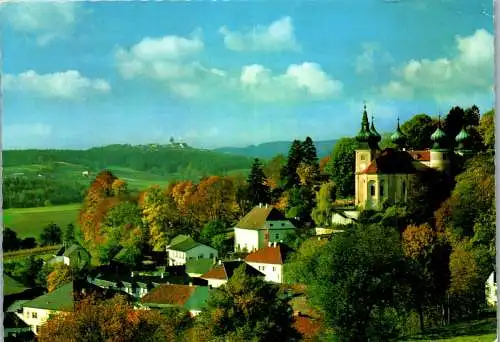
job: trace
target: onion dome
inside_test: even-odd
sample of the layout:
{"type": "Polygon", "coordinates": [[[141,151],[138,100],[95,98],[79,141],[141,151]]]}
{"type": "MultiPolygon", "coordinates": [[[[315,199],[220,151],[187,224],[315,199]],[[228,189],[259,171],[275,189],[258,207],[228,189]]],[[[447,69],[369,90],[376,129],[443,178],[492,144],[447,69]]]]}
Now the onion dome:
{"type": "Polygon", "coordinates": [[[362,119],[361,128],[356,137],[357,142],[367,142],[370,140],[371,134],[370,128],[369,126],[368,117],[366,109],[366,105],[365,104],[362,119]]]}
{"type": "Polygon", "coordinates": [[[372,115],[372,120],[370,128],[371,138],[370,136],[372,142],[376,142],[376,143],[380,142],[382,138],[380,134],[376,131],[374,124],[374,118],[372,115]]]}
{"type": "Polygon", "coordinates": [[[400,121],[398,116],[397,121],[397,127],[396,131],[391,137],[391,141],[399,147],[401,148],[405,146],[407,139],[403,132],[401,130],[400,125],[400,121]]]}
{"type": "Polygon", "coordinates": [[[434,142],[433,149],[441,149],[445,148],[447,138],[446,134],[441,128],[440,117],[438,123],[438,127],[436,130],[431,136],[431,140],[434,142]]]}
{"type": "Polygon", "coordinates": [[[464,126],[461,131],[459,133],[455,138],[455,140],[458,144],[458,149],[461,150],[462,150],[468,147],[469,145],[470,140],[470,136],[468,132],[466,130],[464,126]]]}

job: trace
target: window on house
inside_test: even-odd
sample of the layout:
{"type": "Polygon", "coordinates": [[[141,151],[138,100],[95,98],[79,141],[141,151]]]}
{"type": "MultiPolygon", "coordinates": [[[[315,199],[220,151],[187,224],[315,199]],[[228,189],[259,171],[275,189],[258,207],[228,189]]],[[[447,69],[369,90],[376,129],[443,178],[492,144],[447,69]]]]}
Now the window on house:
{"type": "Polygon", "coordinates": [[[272,270],[275,271],[276,271],[276,267],[273,266],[272,270]]]}
{"type": "Polygon", "coordinates": [[[281,223],[281,226],[284,227],[285,225],[285,223],[281,223]]]}
{"type": "Polygon", "coordinates": [[[36,325],[38,326],[35,326],[36,335],[37,334],[41,333],[40,332],[40,326],[36,325]]]}
{"type": "Polygon", "coordinates": [[[361,155],[360,158],[361,161],[364,161],[365,159],[365,155],[361,155]]]}
{"type": "Polygon", "coordinates": [[[214,254],[212,253],[210,253],[210,256],[209,256],[211,260],[214,256],[214,254]]]}
{"type": "Polygon", "coordinates": [[[37,317],[37,312],[32,312],[32,318],[36,319],[37,317]]]}
{"type": "Polygon", "coordinates": [[[259,271],[264,271],[265,267],[263,266],[259,266],[259,271]]]}
{"type": "Polygon", "coordinates": [[[276,234],[275,237],[276,240],[279,240],[279,234],[276,234]]]}
{"type": "Polygon", "coordinates": [[[273,227],[273,223],[270,223],[270,227],[273,227]]]}
{"type": "Polygon", "coordinates": [[[370,190],[371,196],[375,196],[376,194],[375,184],[371,184],[370,186],[370,190]]]}

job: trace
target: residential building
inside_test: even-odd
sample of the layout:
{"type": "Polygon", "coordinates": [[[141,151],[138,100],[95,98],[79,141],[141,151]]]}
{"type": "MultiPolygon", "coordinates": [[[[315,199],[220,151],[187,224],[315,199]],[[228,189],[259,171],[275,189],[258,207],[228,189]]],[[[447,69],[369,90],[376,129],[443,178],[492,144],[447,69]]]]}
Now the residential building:
{"type": "Polygon", "coordinates": [[[248,266],[245,262],[241,260],[235,261],[221,261],[214,267],[206,273],[201,276],[200,278],[207,280],[209,287],[213,287],[216,288],[221,286],[227,282],[233,275],[235,270],[242,265],[245,265],[245,271],[247,275],[260,277],[264,278],[265,276],[263,273],[258,271],[252,267],[248,266]]]}
{"type": "Polygon", "coordinates": [[[152,309],[158,309],[172,307],[179,307],[188,310],[191,316],[197,316],[205,306],[207,300],[209,295],[209,288],[206,286],[196,286],[191,284],[187,285],[169,284],[162,284],[151,291],[139,301],[140,307],[152,309]]]}
{"type": "Polygon", "coordinates": [[[179,235],[172,240],[170,244],[166,248],[168,256],[168,266],[174,266],[185,265],[187,261],[197,259],[210,259],[217,258],[218,254],[217,250],[212,247],[205,245],[201,243],[197,242],[189,236],[183,235],[179,235]]]}
{"type": "Polygon", "coordinates": [[[267,205],[260,205],[255,207],[246,215],[242,218],[234,228],[235,247],[235,251],[251,252],[264,247],[270,242],[279,242],[285,239],[286,235],[295,231],[295,226],[275,207],[267,205]]]}
{"type": "Polygon", "coordinates": [[[20,317],[13,312],[4,312],[3,329],[3,335],[5,341],[13,340],[20,341],[31,341],[35,339],[35,337],[30,326],[23,321],[20,317]]]}
{"type": "Polygon", "coordinates": [[[22,305],[22,312],[19,316],[24,322],[30,326],[32,331],[36,334],[38,334],[41,326],[47,321],[50,315],[57,314],[62,314],[74,311],[74,294],[73,283],[68,283],[61,286],[53,291],[27,302],[22,305]]]}
{"type": "Polygon", "coordinates": [[[6,312],[7,308],[11,306],[14,303],[23,300],[27,301],[35,298],[39,296],[44,293],[38,288],[28,288],[8,275],[9,274],[3,273],[3,311],[6,312]]]}
{"type": "Polygon", "coordinates": [[[204,259],[196,259],[188,260],[186,263],[186,272],[189,277],[200,277],[211,269],[216,263],[215,257],[214,259],[202,258],[204,259]]]}
{"type": "Polygon", "coordinates": [[[257,250],[251,253],[245,258],[245,262],[252,267],[265,275],[264,280],[271,282],[279,283],[283,283],[283,270],[286,258],[291,250],[286,245],[275,243],[269,243],[269,246],[257,250]]]}
{"type": "Polygon", "coordinates": [[[90,262],[90,254],[81,246],[77,244],[73,244],[68,247],[64,246],[59,249],[52,259],[47,260],[48,264],[63,263],[68,266],[70,265],[79,269],[82,269],[87,266],[90,262]]]}

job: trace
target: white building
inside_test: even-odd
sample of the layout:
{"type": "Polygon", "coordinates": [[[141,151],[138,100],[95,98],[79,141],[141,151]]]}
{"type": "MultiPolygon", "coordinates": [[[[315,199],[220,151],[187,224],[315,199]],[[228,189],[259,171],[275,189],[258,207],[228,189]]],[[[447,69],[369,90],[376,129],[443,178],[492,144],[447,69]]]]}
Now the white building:
{"type": "Polygon", "coordinates": [[[178,266],[185,265],[188,260],[199,259],[213,259],[218,257],[218,253],[217,250],[211,247],[197,242],[190,237],[185,235],[180,235],[172,239],[171,244],[166,247],[166,249],[168,256],[168,266],[178,266]]]}
{"type": "Polygon", "coordinates": [[[295,226],[277,209],[272,206],[265,205],[265,206],[260,205],[253,208],[246,216],[242,218],[234,228],[235,244],[235,251],[244,251],[251,252],[267,246],[271,242],[279,242],[285,239],[288,234],[295,231],[295,226]]]}
{"type": "Polygon", "coordinates": [[[247,266],[244,261],[240,260],[234,261],[221,261],[220,259],[218,264],[206,273],[201,276],[200,278],[207,280],[209,287],[217,288],[225,284],[232,276],[235,270],[242,265],[245,265],[245,271],[248,275],[253,276],[264,277],[265,275],[251,267],[247,266]]]}
{"type": "Polygon", "coordinates": [[[485,288],[487,304],[492,307],[496,307],[497,303],[497,287],[496,276],[496,272],[492,272],[486,282],[485,288]]]}
{"type": "Polygon", "coordinates": [[[283,269],[285,262],[286,256],[289,250],[286,246],[274,242],[268,246],[260,249],[249,254],[245,259],[246,263],[265,275],[265,280],[270,282],[281,283],[283,282],[283,269]]]}
{"type": "Polygon", "coordinates": [[[73,285],[71,282],[60,287],[49,293],[36,298],[23,304],[22,309],[22,313],[18,314],[18,315],[25,323],[29,325],[34,333],[38,335],[40,328],[48,319],[50,315],[57,314],[62,314],[74,311],[74,306],[73,285]]]}

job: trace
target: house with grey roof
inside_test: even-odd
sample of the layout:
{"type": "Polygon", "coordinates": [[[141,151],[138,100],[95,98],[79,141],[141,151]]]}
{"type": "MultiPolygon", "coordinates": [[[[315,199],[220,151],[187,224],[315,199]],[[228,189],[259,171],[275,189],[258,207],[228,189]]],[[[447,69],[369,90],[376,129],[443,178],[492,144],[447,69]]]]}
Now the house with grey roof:
{"type": "Polygon", "coordinates": [[[174,238],[166,248],[168,261],[168,266],[178,266],[185,265],[189,260],[202,259],[213,259],[218,257],[218,251],[212,247],[203,244],[196,241],[189,236],[185,235],[179,235],[174,238]]]}
{"type": "Polygon", "coordinates": [[[75,311],[74,310],[75,301],[73,283],[71,282],[59,287],[53,291],[22,304],[22,314],[17,314],[26,324],[30,326],[32,331],[36,334],[38,334],[41,326],[47,321],[50,315],[67,313],[75,311]]]}
{"type": "Polygon", "coordinates": [[[295,227],[292,222],[285,217],[279,210],[272,206],[266,205],[260,205],[255,207],[246,215],[240,220],[234,228],[234,243],[236,252],[251,252],[267,246],[271,243],[280,242],[290,233],[295,231],[295,227]]]}
{"type": "Polygon", "coordinates": [[[77,244],[73,244],[70,246],[65,246],[61,247],[58,251],[54,256],[54,257],[48,260],[48,264],[53,264],[61,262],[69,266],[74,267],[78,269],[82,269],[86,267],[90,262],[90,254],[81,246],[77,244]]]}

